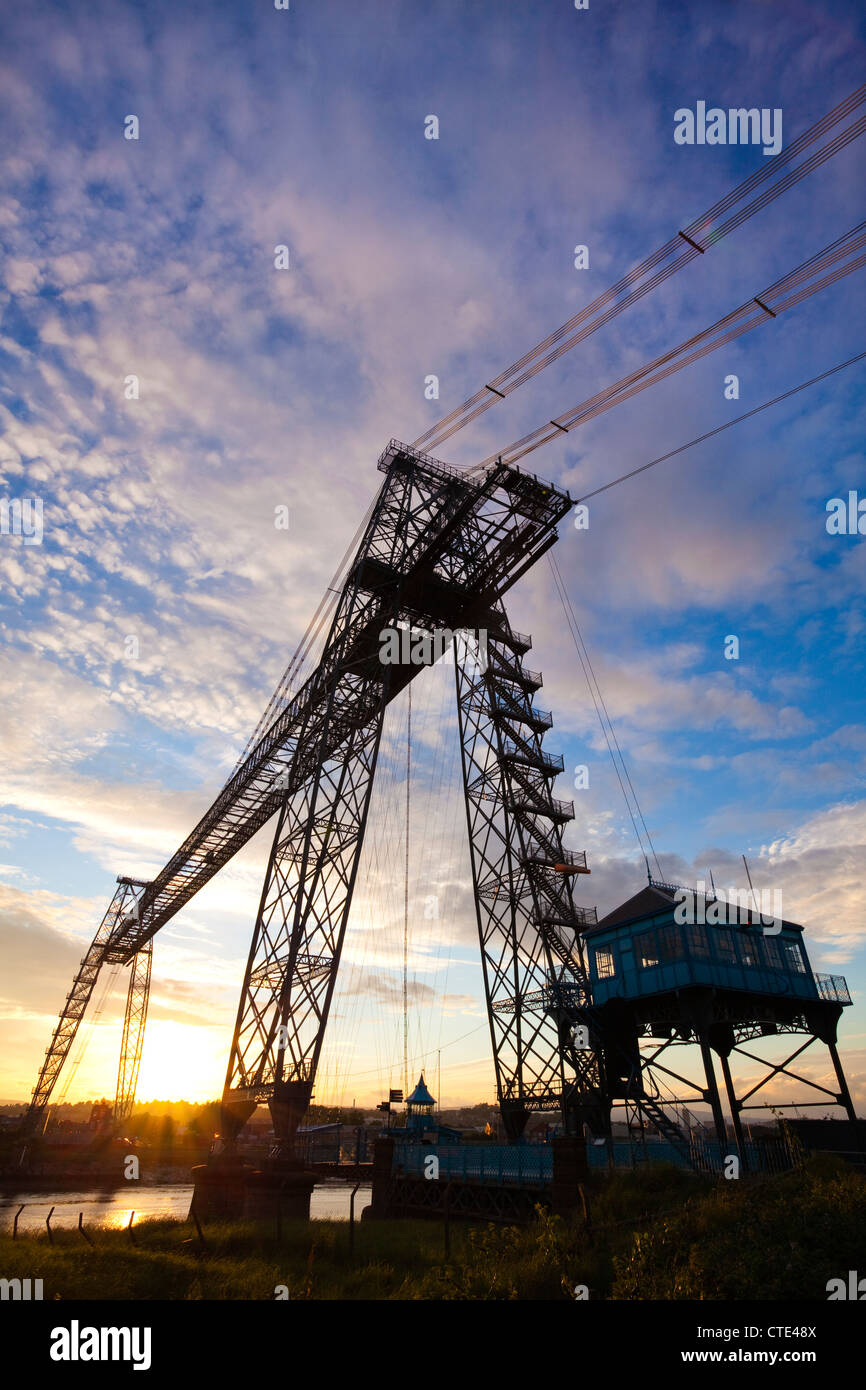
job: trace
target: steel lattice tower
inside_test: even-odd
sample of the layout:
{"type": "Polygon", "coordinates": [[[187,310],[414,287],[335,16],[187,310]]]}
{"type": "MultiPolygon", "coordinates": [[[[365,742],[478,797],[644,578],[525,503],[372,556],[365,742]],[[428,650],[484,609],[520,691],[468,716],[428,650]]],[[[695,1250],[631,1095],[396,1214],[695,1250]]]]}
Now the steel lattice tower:
{"type": "Polygon", "coordinates": [[[532,640],[511,628],[502,598],[557,538],[556,526],[572,507],[569,495],[511,466],[496,464],[479,477],[464,474],[393,440],[378,462],[385,478],[341,591],[318,666],[297,692],[279,703],[272,719],[190,836],[157,877],[146,885],[124,880],[84,961],[46,1057],[28,1116],[32,1127],[42,1115],[103,963],[133,963],[118,1086],[117,1114],[131,1106],[146,1005],[150,942],[158,930],[273,816],[276,826],[241,994],[222,1100],[226,1135],[234,1135],[261,1102],[271,1108],[278,1148],[287,1153],[312,1095],[358,870],[386,707],[423,668],[442,633],[467,634],[468,641],[454,639],[458,722],[478,926],[499,1100],[508,1136],[517,1139],[531,1110],[559,1105],[572,1132],[585,1120],[604,1129],[606,1109],[596,1052],[573,1046],[574,1024],[589,996],[579,932],[595,915],[573,903],[573,877],[588,872],[584,854],[563,848],[562,831],[574,808],[551,795],[562,761],[541,748],[552,717],[532,704],[542,677],[522,665],[532,640]],[[383,640],[402,631],[418,660],[383,661],[383,640]]]}

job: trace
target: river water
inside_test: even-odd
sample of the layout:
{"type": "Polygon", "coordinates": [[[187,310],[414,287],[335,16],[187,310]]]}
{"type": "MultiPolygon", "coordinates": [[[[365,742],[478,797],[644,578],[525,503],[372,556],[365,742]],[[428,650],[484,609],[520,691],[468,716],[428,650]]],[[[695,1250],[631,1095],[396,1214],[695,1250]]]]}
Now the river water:
{"type": "MultiPolygon", "coordinates": [[[[55,1207],[51,1222],[52,1229],[76,1228],[81,1211],[84,1227],[121,1228],[128,1226],[131,1213],[135,1211],[134,1226],[149,1218],[173,1218],[185,1220],[188,1216],[193,1190],[192,1184],[135,1185],[134,1192],[129,1188],[112,1190],[89,1189],[51,1193],[22,1191],[12,1196],[0,1193],[0,1230],[10,1230],[18,1208],[24,1204],[18,1223],[19,1232],[43,1229],[50,1210],[55,1207]]],[[[312,1193],[310,1213],[312,1219],[348,1221],[352,1183],[317,1184],[312,1193]]],[[[355,1215],[357,1220],[371,1198],[371,1187],[362,1185],[355,1197],[355,1215]]]]}

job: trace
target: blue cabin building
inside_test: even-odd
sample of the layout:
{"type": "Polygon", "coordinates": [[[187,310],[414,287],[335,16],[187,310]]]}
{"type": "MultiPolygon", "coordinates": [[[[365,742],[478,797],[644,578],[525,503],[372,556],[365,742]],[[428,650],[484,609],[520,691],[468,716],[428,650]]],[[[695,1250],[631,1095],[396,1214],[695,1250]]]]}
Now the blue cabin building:
{"type": "Polygon", "coordinates": [[[799,1002],[829,1001],[844,1006],[852,1003],[844,977],[814,973],[803,940],[803,926],[783,919],[768,920],[737,903],[734,923],[730,902],[672,886],[663,888],[655,882],[583,934],[589,949],[589,965],[593,1002],[597,1007],[615,998],[641,998],[700,987],[799,1002]]]}
{"type": "MultiPolygon", "coordinates": [[[[814,1088],[824,1098],[804,1104],[842,1107],[852,1121],[856,1116],[836,1048],[837,1025],[844,1007],[852,1003],[844,977],[814,973],[805,949],[802,925],[750,908],[745,893],[727,897],[650,879],[646,887],[583,933],[592,1003],[578,1014],[603,1041],[607,1094],[650,1121],[662,1136],[683,1142],[665,1108],[700,1101],[710,1104],[718,1142],[728,1142],[712,1054],[719,1058],[738,1150],[745,1156],[741,1118],[744,1109],[766,1109],[768,1102],[752,1103],[752,1096],[783,1074],[814,1088]],[[767,1076],[738,1097],[730,1065],[731,1054],[776,1034],[803,1034],[806,1038],[781,1065],[768,1065],[767,1076]],[[828,1048],[838,1088],[835,1092],[792,1070],[793,1061],[812,1044],[828,1048]],[[682,1076],[674,1046],[687,1043],[700,1050],[705,1075],[699,1082],[682,1076]],[[671,1093],[671,1080],[675,1091],[689,1087],[688,1097],[671,1093]]],[[[767,1061],[749,1051],[750,1063],[767,1061]]]]}

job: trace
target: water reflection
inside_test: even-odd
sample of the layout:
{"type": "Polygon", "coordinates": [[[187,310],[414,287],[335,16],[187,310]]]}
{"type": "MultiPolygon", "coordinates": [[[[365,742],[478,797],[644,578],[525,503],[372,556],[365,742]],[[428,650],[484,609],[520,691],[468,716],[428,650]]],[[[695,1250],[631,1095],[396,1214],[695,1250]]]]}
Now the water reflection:
{"type": "MultiPolygon", "coordinates": [[[[84,1228],[122,1229],[128,1226],[131,1214],[135,1212],[134,1226],[149,1218],[187,1219],[193,1189],[191,1184],[135,1186],[134,1197],[127,1189],[110,1192],[98,1189],[53,1193],[21,1191],[13,1196],[0,1195],[0,1228],[9,1230],[19,1206],[25,1204],[18,1223],[19,1233],[45,1229],[45,1222],[52,1207],[54,1211],[51,1222],[52,1231],[77,1227],[79,1212],[83,1212],[84,1228]]],[[[317,1184],[311,1197],[311,1219],[348,1220],[351,1183],[317,1184]]],[[[359,1188],[355,1201],[356,1219],[370,1200],[370,1186],[359,1188]]]]}

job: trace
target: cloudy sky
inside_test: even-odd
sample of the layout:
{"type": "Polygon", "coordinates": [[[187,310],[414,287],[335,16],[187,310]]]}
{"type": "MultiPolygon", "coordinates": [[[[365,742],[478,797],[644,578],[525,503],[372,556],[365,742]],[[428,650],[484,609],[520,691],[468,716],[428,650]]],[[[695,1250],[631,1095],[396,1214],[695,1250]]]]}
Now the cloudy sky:
{"type": "MultiPolygon", "coordinates": [[[[6,7],[1,22],[0,496],[43,501],[43,543],[0,535],[0,801],[0,1100],[27,1099],[63,998],[121,873],[155,874],[203,811],[232,767],[381,479],[375,461],[391,436],[411,441],[766,161],[762,148],[675,144],[674,111],[697,104],[781,109],[784,146],[862,80],[865,23],[856,1],[725,3],[526,2],[383,0],[145,4],[93,2],[6,7]],[[277,245],[289,247],[289,270],[274,268],[277,245]],[[575,245],[588,247],[589,267],[575,269],[575,245]],[[440,399],[424,398],[429,375],[438,376],[440,399]]],[[[813,964],[863,992],[866,818],[864,683],[866,537],[827,535],[826,501],[866,487],[862,450],[863,364],[592,501],[587,531],[564,524],[556,553],[665,874],[689,883],[712,867],[717,885],[742,884],[745,851],[757,886],[782,889],[785,916],[804,922],[813,964]],[[739,638],[739,660],[724,658],[728,636],[739,638]]],[[[447,463],[474,463],[749,300],[862,219],[863,138],[440,449],[447,463]]],[[[462,815],[452,678],[438,669],[414,684],[410,1053],[451,1104],[493,1096],[462,815]]],[[[863,271],[535,454],[529,467],[580,495],[863,350],[863,271]],[[739,401],[724,399],[727,375],[739,376],[739,401]]],[[[207,1098],[219,1092],[269,840],[267,830],[156,938],[151,1013],[139,1095],[207,1098]]],[[[318,1099],[370,1103],[401,1078],[401,921],[404,701],[390,708],[382,764],[318,1099]]],[[[639,888],[646,874],[545,561],[512,594],[511,621],[529,633],[556,724],[545,742],[567,758],[556,793],[578,803],[569,841],[591,856],[583,897],[605,911],[639,888]],[[589,788],[572,788],[576,765],[589,767],[589,788]]],[[[115,979],[67,1096],[112,1093],[125,979],[115,979]]],[[[866,1100],[866,1018],[857,1004],[842,1019],[843,1052],[862,1105],[866,1100]]]]}

